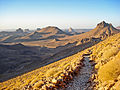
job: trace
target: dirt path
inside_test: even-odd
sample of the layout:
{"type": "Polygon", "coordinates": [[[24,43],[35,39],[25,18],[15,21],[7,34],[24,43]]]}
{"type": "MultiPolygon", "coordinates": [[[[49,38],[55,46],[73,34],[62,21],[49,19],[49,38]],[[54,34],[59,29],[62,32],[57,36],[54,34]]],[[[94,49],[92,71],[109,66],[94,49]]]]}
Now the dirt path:
{"type": "Polygon", "coordinates": [[[89,88],[90,84],[89,81],[88,83],[90,76],[91,78],[93,68],[94,67],[90,64],[88,56],[85,56],[84,62],[83,60],[84,66],[80,69],[80,73],[78,73],[78,74],[75,78],[74,76],[74,80],[69,83],[67,88],[64,90],[92,90],[89,88]]]}

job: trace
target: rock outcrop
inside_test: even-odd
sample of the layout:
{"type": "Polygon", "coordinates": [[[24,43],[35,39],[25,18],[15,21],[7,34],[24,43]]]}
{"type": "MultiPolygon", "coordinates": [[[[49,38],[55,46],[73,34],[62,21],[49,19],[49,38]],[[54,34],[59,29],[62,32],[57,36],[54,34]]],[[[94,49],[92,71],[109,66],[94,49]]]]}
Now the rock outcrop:
{"type": "Polygon", "coordinates": [[[18,33],[23,33],[24,32],[23,29],[19,28],[15,31],[18,33]]]}

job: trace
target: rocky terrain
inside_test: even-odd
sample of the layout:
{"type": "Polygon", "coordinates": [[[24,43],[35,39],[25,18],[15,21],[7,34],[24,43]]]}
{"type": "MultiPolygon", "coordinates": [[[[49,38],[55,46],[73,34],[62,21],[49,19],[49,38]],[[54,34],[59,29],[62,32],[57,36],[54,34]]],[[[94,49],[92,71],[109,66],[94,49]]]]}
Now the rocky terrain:
{"type": "MultiPolygon", "coordinates": [[[[102,71],[107,71],[103,69],[105,68],[103,67],[109,67],[109,63],[107,66],[107,64],[110,60],[114,60],[113,57],[118,58],[120,54],[116,54],[119,52],[119,34],[116,34],[120,32],[120,31],[112,26],[112,24],[109,24],[104,21],[98,24],[97,24],[96,28],[88,32],[76,35],[72,35],[65,32],[56,27],[50,26],[22,36],[9,39],[5,37],[1,37],[0,54],[0,67],[3,69],[0,69],[0,80],[2,81],[7,80],[7,81],[0,83],[0,89],[34,89],[40,89],[40,88],[49,90],[54,89],[72,89],[70,90],[79,89],[89,89],[88,87],[92,86],[91,87],[90,89],[104,89],[103,87],[109,88],[113,88],[113,89],[118,85],[119,81],[119,73],[115,70],[117,69],[119,72],[119,69],[115,67],[115,69],[114,69],[110,71],[114,71],[118,74],[113,75],[114,77],[109,76],[109,74],[107,74],[110,78],[110,82],[103,82],[108,79],[103,78],[102,74],[102,71]],[[110,52],[114,50],[113,54],[105,54],[104,56],[104,53],[110,52]],[[89,58],[84,56],[90,54],[90,61],[89,58]],[[113,80],[112,84],[108,84],[113,80]],[[105,83],[105,87],[104,85],[102,86],[103,83],[105,83]],[[110,48],[111,50],[107,49],[110,48]],[[104,42],[104,44],[101,43],[104,42]],[[12,79],[9,78],[14,78],[12,79]]],[[[119,61],[114,62],[109,62],[114,64],[119,61]]]]}
{"type": "Polygon", "coordinates": [[[86,48],[90,47],[90,46],[95,44],[95,42],[94,41],[90,41],[81,45],[75,46],[74,46],[73,45],[77,43],[71,44],[69,44],[63,47],[59,47],[54,49],[55,48],[49,48],[34,46],[23,46],[25,45],[18,43],[20,44],[10,45],[2,45],[1,43],[0,48],[1,48],[0,50],[1,54],[0,52],[0,59],[1,57],[0,62],[1,62],[0,65],[1,69],[0,70],[1,79],[0,80],[3,81],[11,78],[21,74],[35,69],[43,66],[54,62],[66,57],[67,57],[76,53],[80,51],[85,49],[86,48]],[[71,46],[72,46],[73,46],[72,48],[71,46]]]}
{"type": "Polygon", "coordinates": [[[90,87],[91,83],[89,82],[91,77],[93,73],[93,68],[95,67],[91,65],[93,64],[91,64],[88,56],[84,56],[84,59],[83,64],[84,64],[82,68],[80,70],[77,76],[75,77],[74,77],[73,81],[70,82],[67,87],[66,90],[88,90],[93,88],[90,88],[91,86],[90,87]]]}
{"type": "Polygon", "coordinates": [[[91,48],[92,52],[92,54],[90,56],[92,60],[96,63],[95,68],[95,74],[93,76],[92,81],[93,79],[93,84],[92,84],[94,88],[95,89],[102,90],[100,89],[105,90],[119,90],[120,88],[120,78],[119,80],[120,74],[120,63],[119,65],[120,61],[120,33],[117,34],[112,36],[103,41],[96,45],[91,48]]]}

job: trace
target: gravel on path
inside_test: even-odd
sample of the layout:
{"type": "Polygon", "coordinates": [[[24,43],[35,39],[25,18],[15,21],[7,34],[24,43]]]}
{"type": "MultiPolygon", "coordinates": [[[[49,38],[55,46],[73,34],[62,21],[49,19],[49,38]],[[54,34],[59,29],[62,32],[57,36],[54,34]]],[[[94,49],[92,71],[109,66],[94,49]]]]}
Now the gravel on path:
{"type": "Polygon", "coordinates": [[[66,90],[93,90],[88,87],[90,87],[90,83],[89,80],[92,74],[93,68],[93,67],[89,61],[89,57],[87,56],[85,56],[84,61],[83,60],[84,65],[80,70],[80,71],[77,76],[74,77],[73,81],[72,81],[69,83],[67,88],[64,89],[66,90]]]}

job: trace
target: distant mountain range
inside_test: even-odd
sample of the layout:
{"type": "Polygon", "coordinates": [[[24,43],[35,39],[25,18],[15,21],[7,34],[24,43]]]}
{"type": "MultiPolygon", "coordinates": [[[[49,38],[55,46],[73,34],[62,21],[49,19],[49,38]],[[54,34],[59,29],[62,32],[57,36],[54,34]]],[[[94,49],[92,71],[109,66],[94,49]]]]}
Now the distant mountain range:
{"type": "Polygon", "coordinates": [[[25,36],[24,34],[20,35],[21,31],[17,36],[17,34],[15,35],[11,35],[3,36],[5,37],[1,39],[1,42],[18,42],[23,41],[21,42],[26,41],[30,41],[43,40],[50,39],[63,38],[63,37],[71,35],[71,34],[65,32],[56,27],[50,26],[47,27],[36,31],[35,31],[29,34],[27,33],[25,36]]]}
{"type": "MultiPolygon", "coordinates": [[[[6,34],[6,36],[4,35],[2,39],[2,35],[0,41],[3,42],[20,42],[37,41],[41,40],[56,39],[63,38],[67,37],[68,38],[72,36],[73,36],[72,38],[73,38],[75,34],[76,35],[80,34],[80,37],[82,36],[84,37],[88,36],[88,37],[90,36],[95,37],[99,37],[103,38],[107,36],[109,36],[118,32],[120,31],[118,30],[112,26],[112,24],[105,23],[104,21],[102,22],[98,24],[97,25],[95,29],[89,31],[89,29],[87,33],[85,33],[85,35],[80,33],[84,33],[85,32],[78,33],[74,30],[71,28],[67,29],[69,30],[65,32],[66,31],[63,31],[57,27],[51,26],[47,26],[49,27],[43,28],[41,29],[36,31],[29,34],[28,33],[26,34],[27,33],[23,34],[19,34],[23,32],[21,32],[18,34],[11,34],[13,35],[6,34]]],[[[77,37],[79,37],[78,35],[77,37]]]]}
{"type": "Polygon", "coordinates": [[[69,35],[69,34],[59,29],[58,27],[49,26],[40,30],[34,31],[36,32],[31,33],[26,36],[19,38],[21,39],[23,39],[28,40],[26,39],[31,40],[37,40],[38,39],[39,40],[52,39],[64,37],[69,35]]]}

